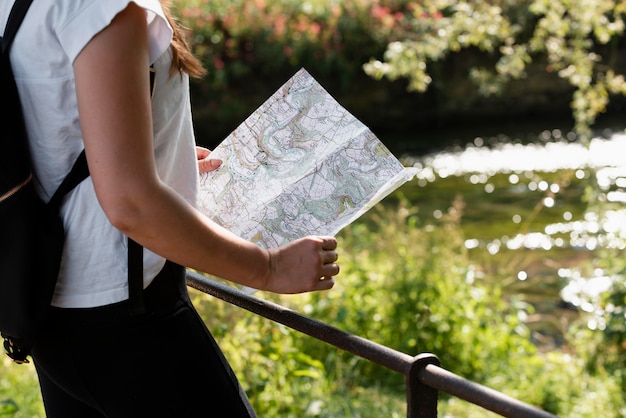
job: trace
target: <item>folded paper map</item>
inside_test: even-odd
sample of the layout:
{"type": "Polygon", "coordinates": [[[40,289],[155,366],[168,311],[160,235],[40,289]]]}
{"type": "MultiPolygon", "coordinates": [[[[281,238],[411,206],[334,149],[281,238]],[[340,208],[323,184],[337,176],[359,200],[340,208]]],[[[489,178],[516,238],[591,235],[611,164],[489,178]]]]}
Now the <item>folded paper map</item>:
{"type": "Polygon", "coordinates": [[[301,69],[240,125],[212,152],[211,157],[224,161],[218,170],[202,174],[200,180],[199,207],[202,212],[230,231],[265,248],[273,248],[307,235],[334,235],[396,189],[416,175],[417,169],[404,167],[367,127],[345,109],[305,70],[301,69]]]}

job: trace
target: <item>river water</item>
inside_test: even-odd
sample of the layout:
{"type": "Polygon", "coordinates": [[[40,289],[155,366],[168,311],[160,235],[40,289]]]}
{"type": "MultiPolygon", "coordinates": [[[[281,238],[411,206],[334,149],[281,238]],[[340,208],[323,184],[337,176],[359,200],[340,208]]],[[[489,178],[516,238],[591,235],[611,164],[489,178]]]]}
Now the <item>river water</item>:
{"type": "Polygon", "coordinates": [[[626,247],[626,134],[619,130],[606,133],[583,143],[572,134],[555,129],[540,132],[534,142],[525,144],[513,137],[485,138],[479,136],[467,141],[467,145],[416,157],[401,157],[402,163],[420,168],[417,179],[403,189],[426,222],[435,221],[451,210],[453,200],[462,199],[464,206],[461,224],[465,235],[465,246],[479,267],[475,275],[487,283],[492,280],[504,285],[511,295],[520,295],[530,308],[520,310],[538,342],[559,346],[564,344],[563,337],[571,321],[579,318],[578,312],[590,312],[586,325],[601,330],[604,326],[599,294],[609,288],[614,279],[613,273],[605,270],[597,261],[601,250],[606,249],[619,253],[626,247]]]}

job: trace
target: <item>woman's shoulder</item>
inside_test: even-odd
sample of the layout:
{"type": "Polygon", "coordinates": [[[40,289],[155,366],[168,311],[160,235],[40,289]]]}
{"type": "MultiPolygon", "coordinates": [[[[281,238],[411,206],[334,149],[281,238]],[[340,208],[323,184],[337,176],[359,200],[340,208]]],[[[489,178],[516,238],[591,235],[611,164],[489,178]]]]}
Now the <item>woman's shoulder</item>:
{"type": "MultiPolygon", "coordinates": [[[[21,30],[30,45],[49,42],[58,45],[47,45],[46,48],[60,47],[72,62],[88,42],[98,33],[107,27],[115,17],[132,2],[145,9],[151,32],[151,38],[163,40],[163,44],[171,35],[171,30],[159,1],[154,0],[37,0],[29,10],[22,26],[33,30],[21,30]]],[[[9,15],[5,4],[0,9],[0,13],[9,15]]]]}

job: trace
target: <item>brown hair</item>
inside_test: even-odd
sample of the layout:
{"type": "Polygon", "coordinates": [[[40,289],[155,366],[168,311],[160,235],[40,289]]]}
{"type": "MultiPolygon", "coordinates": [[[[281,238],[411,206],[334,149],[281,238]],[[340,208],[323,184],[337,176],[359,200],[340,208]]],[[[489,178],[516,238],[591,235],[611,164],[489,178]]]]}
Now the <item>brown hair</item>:
{"type": "Polygon", "coordinates": [[[170,71],[170,75],[185,72],[192,78],[201,78],[206,74],[206,70],[199,59],[193,54],[186,40],[186,28],[171,14],[169,2],[163,1],[163,8],[166,17],[173,29],[173,38],[171,44],[173,57],[170,71]]]}

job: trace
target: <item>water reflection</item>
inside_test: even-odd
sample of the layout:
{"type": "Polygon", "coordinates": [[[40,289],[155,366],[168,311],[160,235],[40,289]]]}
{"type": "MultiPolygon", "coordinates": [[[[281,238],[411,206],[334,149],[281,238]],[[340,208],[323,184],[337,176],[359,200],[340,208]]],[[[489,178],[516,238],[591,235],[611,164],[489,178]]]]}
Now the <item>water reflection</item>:
{"type": "MultiPolygon", "coordinates": [[[[418,178],[433,182],[436,177],[443,178],[452,175],[459,176],[470,173],[475,174],[478,182],[484,183],[488,176],[498,173],[514,173],[518,176],[529,176],[534,171],[552,172],[565,169],[582,169],[586,168],[607,169],[600,176],[610,178],[622,177],[621,182],[626,182],[626,162],[624,158],[626,151],[626,134],[615,134],[608,138],[595,138],[587,145],[575,142],[561,141],[542,144],[529,144],[505,143],[490,147],[482,146],[483,140],[476,140],[464,150],[458,151],[443,152],[421,158],[413,163],[424,170],[418,178]]],[[[579,175],[585,175],[583,171],[579,175]]]]}
{"type": "MultiPolygon", "coordinates": [[[[514,213],[509,220],[519,232],[490,239],[477,235],[468,236],[464,246],[469,250],[483,250],[492,256],[504,251],[548,251],[556,249],[590,252],[603,248],[622,250],[626,248],[626,206],[626,133],[613,134],[605,138],[595,138],[587,144],[576,143],[573,134],[563,135],[560,130],[542,132],[537,143],[527,144],[505,142],[486,147],[485,143],[494,143],[479,137],[463,149],[438,153],[408,160],[410,164],[421,169],[416,180],[421,188],[451,177],[464,178],[466,183],[481,188],[486,195],[492,195],[504,187],[511,196],[532,193],[542,193],[537,205],[543,208],[555,208],[562,204],[561,194],[570,186],[570,181],[585,181],[595,185],[597,199],[603,203],[605,209],[600,214],[593,205],[581,215],[576,215],[564,208],[561,220],[548,222],[533,230],[521,227],[532,214],[514,213]],[[573,174],[568,177],[553,176],[550,181],[544,173],[556,173],[568,170],[573,174]],[[499,178],[504,176],[507,180],[504,186],[499,178]]],[[[591,329],[603,329],[601,315],[604,309],[598,302],[600,293],[606,291],[612,283],[612,279],[599,269],[584,277],[580,271],[571,266],[558,268],[558,277],[568,284],[559,291],[562,300],[584,311],[598,313],[588,322],[591,329]]],[[[516,280],[520,282],[529,280],[528,272],[518,270],[516,280]]],[[[438,208],[432,211],[434,218],[441,218],[445,210],[438,208]]]]}

